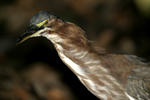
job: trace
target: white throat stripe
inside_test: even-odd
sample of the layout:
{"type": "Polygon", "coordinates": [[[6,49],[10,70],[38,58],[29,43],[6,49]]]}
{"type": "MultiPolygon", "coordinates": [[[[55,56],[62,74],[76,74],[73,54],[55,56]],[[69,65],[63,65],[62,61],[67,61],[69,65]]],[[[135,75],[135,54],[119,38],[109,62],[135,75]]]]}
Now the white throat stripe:
{"type": "Polygon", "coordinates": [[[61,51],[59,52],[58,50],[58,52],[61,57],[62,61],[63,61],[68,65],[69,65],[70,68],[75,72],[80,75],[85,76],[84,73],[84,71],[79,67],[81,66],[79,66],[70,59],[67,57],[61,52],[63,49],[60,45],[56,44],[57,49],[61,51]]]}

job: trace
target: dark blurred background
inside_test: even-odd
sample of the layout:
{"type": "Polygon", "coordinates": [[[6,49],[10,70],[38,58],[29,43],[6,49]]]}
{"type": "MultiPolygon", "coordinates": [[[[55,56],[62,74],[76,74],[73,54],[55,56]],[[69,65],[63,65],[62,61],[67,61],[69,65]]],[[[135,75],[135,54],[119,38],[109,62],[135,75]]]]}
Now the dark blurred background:
{"type": "Polygon", "coordinates": [[[131,54],[150,59],[150,0],[1,0],[0,3],[0,100],[87,100],[99,100],[86,89],[79,81],[76,76],[72,73],[70,69],[63,64],[57,54],[55,49],[50,41],[42,37],[34,38],[28,40],[18,45],[14,45],[17,39],[28,27],[30,18],[36,13],[42,10],[46,10],[50,11],[54,13],[65,20],[72,22],[76,24],[86,31],[86,35],[90,40],[94,41],[97,46],[105,48],[108,53],[131,54]]]}

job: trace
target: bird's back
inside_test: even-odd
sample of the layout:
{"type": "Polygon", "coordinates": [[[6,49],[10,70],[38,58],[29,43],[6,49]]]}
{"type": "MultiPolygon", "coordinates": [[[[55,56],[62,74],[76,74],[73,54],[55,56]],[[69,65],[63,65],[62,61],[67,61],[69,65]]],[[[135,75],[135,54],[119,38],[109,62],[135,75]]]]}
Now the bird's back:
{"type": "Polygon", "coordinates": [[[124,88],[125,88],[128,95],[129,95],[136,100],[150,100],[150,64],[149,60],[132,55],[128,55],[110,54],[106,54],[101,57],[102,63],[103,61],[103,65],[109,69],[112,76],[116,78],[122,85],[123,83],[124,88]]]}

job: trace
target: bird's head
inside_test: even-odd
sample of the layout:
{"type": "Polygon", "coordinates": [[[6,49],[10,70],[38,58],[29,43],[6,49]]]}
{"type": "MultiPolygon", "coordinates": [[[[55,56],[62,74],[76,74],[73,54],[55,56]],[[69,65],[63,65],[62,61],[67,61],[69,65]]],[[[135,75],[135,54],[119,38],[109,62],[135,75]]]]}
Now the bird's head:
{"type": "Polygon", "coordinates": [[[54,44],[57,43],[62,43],[66,44],[73,43],[76,45],[78,44],[80,45],[85,44],[82,42],[86,42],[86,38],[85,37],[84,32],[81,28],[74,24],[69,22],[67,22],[63,20],[59,17],[58,17],[54,14],[48,11],[41,11],[37,13],[30,19],[30,25],[26,32],[22,34],[18,40],[17,39],[17,44],[21,43],[22,42],[31,37],[43,36],[47,38],[53,42],[54,44]]]}
{"type": "Polygon", "coordinates": [[[37,13],[30,19],[30,25],[28,29],[21,35],[17,41],[17,45],[18,44],[22,42],[31,37],[43,36],[43,34],[49,34],[54,31],[56,31],[55,28],[56,30],[56,25],[53,25],[56,23],[56,19],[57,21],[60,20],[63,22],[63,20],[58,17],[54,14],[48,11],[41,11],[37,13]]]}

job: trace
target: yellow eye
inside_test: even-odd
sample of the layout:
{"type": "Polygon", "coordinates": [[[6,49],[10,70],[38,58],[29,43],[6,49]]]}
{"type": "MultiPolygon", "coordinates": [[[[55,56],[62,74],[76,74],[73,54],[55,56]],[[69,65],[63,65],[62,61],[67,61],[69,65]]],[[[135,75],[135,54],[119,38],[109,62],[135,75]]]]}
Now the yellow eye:
{"type": "Polygon", "coordinates": [[[46,26],[48,24],[48,20],[46,20],[44,24],[46,26]]]}

